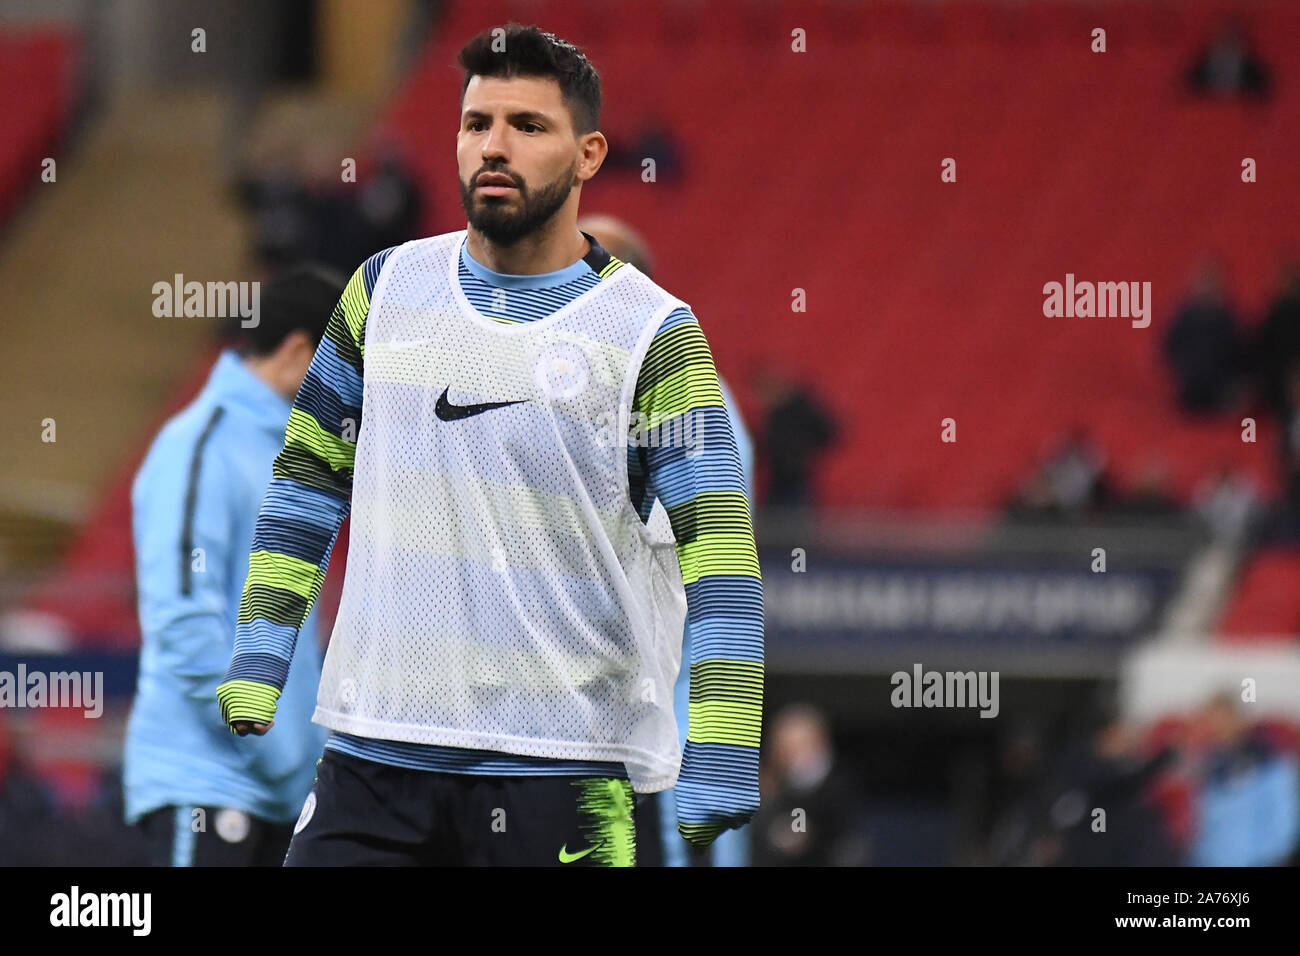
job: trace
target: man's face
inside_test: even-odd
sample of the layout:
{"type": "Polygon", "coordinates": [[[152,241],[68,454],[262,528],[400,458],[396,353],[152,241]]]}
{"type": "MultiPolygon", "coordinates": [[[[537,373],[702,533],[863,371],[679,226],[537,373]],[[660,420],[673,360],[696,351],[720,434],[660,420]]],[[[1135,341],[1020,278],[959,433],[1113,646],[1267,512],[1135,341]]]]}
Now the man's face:
{"type": "Polygon", "coordinates": [[[491,241],[508,246],[541,228],[570,198],[580,157],[569,110],[564,104],[558,82],[548,77],[514,77],[507,79],[475,75],[466,88],[457,143],[461,200],[470,225],[491,241]]]}

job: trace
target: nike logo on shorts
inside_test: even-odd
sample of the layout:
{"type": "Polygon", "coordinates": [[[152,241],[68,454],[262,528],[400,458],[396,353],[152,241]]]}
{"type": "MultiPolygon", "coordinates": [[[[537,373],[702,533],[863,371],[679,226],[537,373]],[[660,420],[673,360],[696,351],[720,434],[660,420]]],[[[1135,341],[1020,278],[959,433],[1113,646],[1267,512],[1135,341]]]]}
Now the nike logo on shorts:
{"type": "Polygon", "coordinates": [[[558,858],[562,864],[569,863],[579,860],[598,849],[603,844],[587,848],[586,850],[575,853],[567,853],[567,844],[561,846],[559,853],[558,858]]]}

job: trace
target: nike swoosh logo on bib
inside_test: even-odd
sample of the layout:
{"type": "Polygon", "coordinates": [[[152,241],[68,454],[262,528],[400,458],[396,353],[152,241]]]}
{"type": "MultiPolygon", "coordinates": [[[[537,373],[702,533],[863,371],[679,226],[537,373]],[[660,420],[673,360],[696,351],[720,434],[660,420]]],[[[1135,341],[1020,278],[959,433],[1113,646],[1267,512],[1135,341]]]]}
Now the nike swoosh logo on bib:
{"type": "Polygon", "coordinates": [[[520,400],[462,405],[453,404],[448,400],[449,387],[444,390],[437,401],[435,407],[435,414],[441,421],[453,421],[467,418],[494,409],[522,403],[527,400],[520,400]]]}

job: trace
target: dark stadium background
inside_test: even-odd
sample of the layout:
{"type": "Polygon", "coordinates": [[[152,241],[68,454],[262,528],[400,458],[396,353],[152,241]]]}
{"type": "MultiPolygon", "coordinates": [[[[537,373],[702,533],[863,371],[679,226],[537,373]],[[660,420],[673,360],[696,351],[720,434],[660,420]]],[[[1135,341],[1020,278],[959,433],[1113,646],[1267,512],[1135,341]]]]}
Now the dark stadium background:
{"type": "MultiPolygon", "coordinates": [[[[129,481],[154,430],[204,382],[221,320],[154,317],[152,285],[180,274],[203,281],[262,281],[300,255],[352,269],[369,253],[407,238],[463,228],[452,146],[460,79],[454,53],[473,32],[509,21],[534,22],[582,46],[603,75],[610,160],[582,197],[582,212],[615,214],[647,238],[659,282],[694,307],[758,446],[756,529],[766,588],[765,814],[752,826],[755,862],[1017,865],[1191,863],[1261,836],[1205,811],[1215,787],[1250,791],[1264,767],[1293,766],[1300,748],[1300,434],[1292,426],[1300,399],[1300,126],[1300,4],[1135,0],[569,2],[290,0],[223,4],[8,0],[0,4],[0,288],[4,288],[0,388],[6,430],[0,479],[0,668],[102,671],[109,700],[101,719],[61,710],[0,709],[0,863],[136,863],[141,848],[120,820],[120,755],[139,642],[131,568],[129,481]],[[997,672],[999,710],[894,707],[892,674],[924,670],[997,672]],[[1151,283],[1150,322],[1044,315],[1044,284],[1077,281],[1151,283]],[[790,784],[790,767],[819,754],[819,725],[827,729],[833,774],[807,793],[790,784]],[[815,836],[788,837],[790,809],[802,806],[815,836]],[[1094,807],[1109,812],[1104,834],[1090,827],[1094,807]]],[[[1270,794],[1251,806],[1280,830],[1256,862],[1294,860],[1297,793],[1270,794]]],[[[342,544],[323,600],[337,602],[342,544]]]]}

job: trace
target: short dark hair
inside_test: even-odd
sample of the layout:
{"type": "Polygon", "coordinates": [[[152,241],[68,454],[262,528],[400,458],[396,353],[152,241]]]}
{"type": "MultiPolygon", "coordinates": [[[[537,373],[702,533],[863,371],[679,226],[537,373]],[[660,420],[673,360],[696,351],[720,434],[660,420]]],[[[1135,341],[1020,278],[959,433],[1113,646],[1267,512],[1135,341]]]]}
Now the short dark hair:
{"type": "Polygon", "coordinates": [[[583,52],[573,44],[535,26],[524,26],[512,21],[503,28],[484,30],[466,43],[459,53],[458,62],[465,72],[461,95],[462,107],[466,89],[473,76],[507,78],[518,76],[546,76],[554,78],[560,85],[562,96],[570,111],[575,131],[579,135],[598,130],[602,100],[600,75],[583,52]],[[493,50],[495,29],[504,29],[504,50],[493,50]]]}
{"type": "Polygon", "coordinates": [[[292,332],[302,330],[310,336],[314,346],[319,346],[329,320],[344,290],[345,282],[339,274],[322,266],[307,264],[291,268],[264,285],[259,294],[257,326],[239,329],[237,343],[238,351],[244,356],[265,356],[275,351],[292,332]]]}

